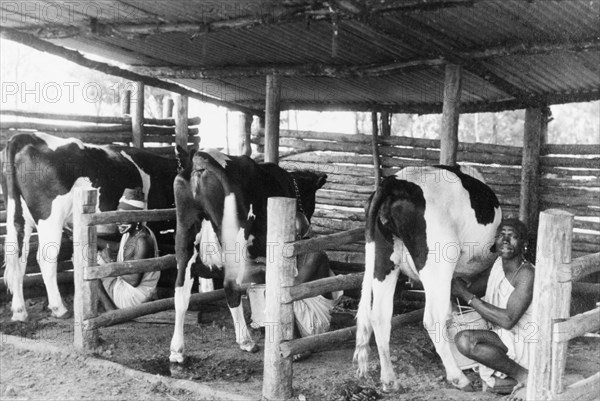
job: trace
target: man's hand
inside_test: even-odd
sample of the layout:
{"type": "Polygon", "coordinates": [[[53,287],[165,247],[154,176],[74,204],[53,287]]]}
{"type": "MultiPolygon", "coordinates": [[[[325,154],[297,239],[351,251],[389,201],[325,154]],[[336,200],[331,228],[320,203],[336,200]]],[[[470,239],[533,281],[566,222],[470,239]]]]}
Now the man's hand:
{"type": "Polygon", "coordinates": [[[453,278],[451,282],[451,293],[456,296],[459,296],[465,300],[472,296],[471,292],[468,290],[468,286],[466,281],[461,278],[453,278]]]}

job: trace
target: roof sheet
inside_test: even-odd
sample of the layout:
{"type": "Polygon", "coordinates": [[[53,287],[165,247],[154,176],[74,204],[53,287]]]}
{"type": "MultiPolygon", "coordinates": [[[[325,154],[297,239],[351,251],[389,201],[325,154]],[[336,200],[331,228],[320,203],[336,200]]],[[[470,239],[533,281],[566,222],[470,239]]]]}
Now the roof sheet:
{"type": "Polygon", "coordinates": [[[449,62],[462,64],[464,68],[462,102],[472,110],[523,107],[528,98],[545,104],[600,99],[600,23],[600,0],[409,0],[401,2],[386,0],[355,2],[227,0],[223,1],[183,0],[175,1],[153,0],[97,0],[93,2],[37,1],[0,2],[1,29],[22,31],[59,45],[94,54],[134,67],[147,67],[143,73],[171,80],[208,96],[260,108],[264,101],[266,71],[284,69],[282,99],[284,107],[354,109],[387,108],[394,111],[439,111],[443,100],[444,65],[449,62]]]}

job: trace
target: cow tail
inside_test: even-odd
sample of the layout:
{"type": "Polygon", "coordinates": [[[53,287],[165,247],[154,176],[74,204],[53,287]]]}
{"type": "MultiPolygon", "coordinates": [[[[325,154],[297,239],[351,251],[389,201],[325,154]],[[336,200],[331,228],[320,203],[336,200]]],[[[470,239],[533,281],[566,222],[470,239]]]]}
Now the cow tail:
{"type": "MultiPolygon", "coordinates": [[[[19,275],[24,275],[24,271],[20,271],[25,267],[25,263],[18,263],[24,252],[24,231],[25,223],[23,215],[23,207],[21,203],[21,192],[17,182],[17,173],[15,165],[15,155],[22,147],[12,138],[2,152],[2,179],[5,181],[2,183],[6,207],[6,230],[4,266],[5,266],[4,278],[7,288],[10,293],[14,293],[17,289],[16,287],[19,282],[19,275]]],[[[26,138],[19,135],[20,139],[26,138]]]]}
{"type": "Polygon", "coordinates": [[[353,361],[357,364],[357,373],[359,377],[365,376],[368,368],[369,344],[373,329],[370,317],[372,308],[372,287],[375,270],[376,249],[375,236],[375,228],[377,215],[382,203],[386,196],[387,192],[384,179],[381,186],[377,189],[369,203],[366,214],[365,237],[365,270],[363,279],[361,297],[356,317],[357,321],[356,344],[353,361]]]}

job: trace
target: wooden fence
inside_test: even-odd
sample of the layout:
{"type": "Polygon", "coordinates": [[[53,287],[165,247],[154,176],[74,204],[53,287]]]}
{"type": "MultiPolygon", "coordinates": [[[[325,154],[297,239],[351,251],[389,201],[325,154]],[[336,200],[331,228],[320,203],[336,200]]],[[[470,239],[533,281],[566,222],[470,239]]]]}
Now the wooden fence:
{"type": "MultiPolygon", "coordinates": [[[[374,191],[375,174],[371,135],[354,135],[320,132],[280,130],[281,166],[289,170],[310,169],[328,173],[328,182],[317,194],[317,206],[312,222],[314,234],[328,234],[360,227],[364,224],[364,209],[369,195],[374,191]]],[[[539,191],[540,209],[559,208],[571,212],[576,216],[573,252],[577,256],[600,251],[600,145],[543,145],[541,153],[541,175],[539,191]]],[[[457,158],[460,163],[474,166],[483,174],[487,182],[498,196],[505,216],[519,216],[522,151],[521,147],[487,144],[459,143],[457,158]]],[[[439,164],[439,140],[422,139],[396,136],[378,137],[378,147],[383,175],[387,176],[406,166],[439,164]]],[[[331,259],[345,264],[346,271],[355,271],[364,261],[363,244],[344,244],[328,252],[331,259]]],[[[254,143],[261,145],[264,141],[260,134],[252,139],[254,143]]]]}
{"type": "Polygon", "coordinates": [[[533,318],[538,327],[538,337],[533,350],[533,359],[530,366],[527,388],[527,400],[596,400],[600,391],[600,372],[583,380],[565,387],[563,383],[563,379],[567,355],[568,341],[583,334],[600,329],[600,307],[569,318],[569,310],[572,286],[574,282],[589,274],[600,271],[600,252],[573,260],[571,260],[571,244],[573,236],[573,214],[555,209],[551,209],[541,213],[538,234],[538,243],[537,262],[539,266],[536,270],[533,300],[533,318]]]}
{"type": "MultiPolygon", "coordinates": [[[[18,133],[44,132],[58,137],[67,138],[74,137],[91,144],[118,144],[133,147],[132,120],[131,116],[107,117],[60,114],[53,114],[6,110],[2,110],[0,117],[0,148],[4,147],[9,138],[18,133]],[[14,121],[6,121],[6,116],[25,118],[29,121],[18,122],[14,121]],[[56,124],[56,121],[61,121],[61,124],[56,124]]],[[[176,141],[176,118],[166,118],[156,119],[146,118],[142,121],[144,126],[143,143],[145,148],[160,154],[173,154],[174,145],[176,141]]],[[[199,144],[198,127],[192,127],[187,130],[187,144],[193,146],[199,144]]],[[[187,120],[188,127],[200,124],[200,118],[191,118],[187,120]]]]}

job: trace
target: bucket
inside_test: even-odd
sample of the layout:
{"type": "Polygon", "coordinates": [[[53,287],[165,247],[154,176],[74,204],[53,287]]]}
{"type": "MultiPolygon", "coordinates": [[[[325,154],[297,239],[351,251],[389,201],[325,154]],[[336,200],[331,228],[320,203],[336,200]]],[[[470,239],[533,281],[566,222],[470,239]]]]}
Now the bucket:
{"type": "Polygon", "coordinates": [[[461,306],[458,312],[452,312],[452,316],[446,323],[446,327],[448,331],[448,337],[450,344],[450,349],[459,367],[463,370],[469,369],[475,367],[478,363],[466,357],[458,351],[454,339],[457,333],[463,330],[488,330],[488,323],[482,318],[480,314],[473,309],[461,306]]]}
{"type": "Polygon", "coordinates": [[[247,293],[250,304],[251,312],[251,319],[250,326],[254,328],[263,327],[265,326],[266,292],[265,294],[266,286],[263,284],[253,284],[247,289],[247,293]]]}

